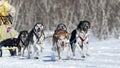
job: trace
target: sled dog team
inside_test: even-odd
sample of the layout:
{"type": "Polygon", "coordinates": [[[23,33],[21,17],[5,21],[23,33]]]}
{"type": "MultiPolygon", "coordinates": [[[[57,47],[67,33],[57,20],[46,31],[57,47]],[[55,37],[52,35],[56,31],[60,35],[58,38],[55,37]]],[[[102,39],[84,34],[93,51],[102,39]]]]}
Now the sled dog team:
{"type": "MultiPolygon", "coordinates": [[[[88,51],[88,32],[90,28],[90,26],[91,26],[89,21],[83,20],[85,21],[80,21],[76,28],[70,33],[67,31],[67,27],[66,25],[62,23],[63,24],[58,24],[55,30],[54,31],[52,38],[52,51],[56,52],[58,56],[59,61],[61,58],[62,60],[62,55],[61,55],[62,53],[61,52],[65,49],[67,49],[67,58],[70,58],[70,54],[72,50],[72,54],[73,56],[77,55],[75,53],[76,48],[77,48],[82,58],[86,58],[84,57],[89,56],[88,51]]],[[[17,38],[11,38],[4,40],[0,42],[0,56],[1,58],[2,54],[3,47],[9,47],[8,49],[10,52],[11,56],[17,55],[16,54],[16,49],[10,48],[13,47],[17,47],[18,50],[17,54],[20,56],[24,56],[24,52],[26,48],[27,50],[27,58],[29,58],[33,57],[35,59],[39,59],[40,57],[40,55],[44,48],[44,42],[46,38],[45,39],[44,28],[43,24],[39,23],[36,23],[33,28],[29,32],[25,30],[20,32],[17,38]]]]}

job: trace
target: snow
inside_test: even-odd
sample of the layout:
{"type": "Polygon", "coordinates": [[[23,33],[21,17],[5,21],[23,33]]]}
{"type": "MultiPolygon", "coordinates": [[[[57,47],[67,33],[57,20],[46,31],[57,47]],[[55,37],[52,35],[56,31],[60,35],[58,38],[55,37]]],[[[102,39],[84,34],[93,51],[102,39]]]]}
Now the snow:
{"type": "MultiPolygon", "coordinates": [[[[83,60],[80,56],[80,53],[77,53],[80,51],[76,50],[77,54],[76,52],[76,57],[74,58],[73,59],[71,54],[71,58],[69,61],[66,57],[66,50],[62,52],[62,60],[57,61],[57,56],[56,59],[55,57],[56,61],[52,61],[51,59],[52,53],[51,49],[52,43],[51,44],[52,40],[53,39],[47,39],[45,42],[45,48],[42,54],[41,53],[41,58],[39,59],[26,59],[26,57],[22,58],[18,56],[15,56],[11,57],[9,53],[9,51],[5,50],[3,52],[3,57],[0,57],[0,68],[14,68],[12,67],[17,68],[120,68],[120,39],[116,39],[112,38],[108,40],[105,40],[99,41],[95,38],[94,37],[94,36],[90,34],[89,49],[90,56],[89,56],[84,59],[83,60]]],[[[49,32],[44,34],[48,35],[49,33],[49,35],[53,33],[49,32]]]]}

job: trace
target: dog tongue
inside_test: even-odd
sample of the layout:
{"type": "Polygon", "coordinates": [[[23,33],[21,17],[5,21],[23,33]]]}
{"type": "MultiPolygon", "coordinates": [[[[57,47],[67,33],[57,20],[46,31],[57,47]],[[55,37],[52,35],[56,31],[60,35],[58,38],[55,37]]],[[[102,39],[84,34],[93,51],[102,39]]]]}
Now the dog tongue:
{"type": "Polygon", "coordinates": [[[61,45],[62,47],[66,47],[66,43],[65,45],[63,41],[61,45]]]}
{"type": "Polygon", "coordinates": [[[88,30],[88,29],[86,29],[85,31],[87,34],[88,30]]]}

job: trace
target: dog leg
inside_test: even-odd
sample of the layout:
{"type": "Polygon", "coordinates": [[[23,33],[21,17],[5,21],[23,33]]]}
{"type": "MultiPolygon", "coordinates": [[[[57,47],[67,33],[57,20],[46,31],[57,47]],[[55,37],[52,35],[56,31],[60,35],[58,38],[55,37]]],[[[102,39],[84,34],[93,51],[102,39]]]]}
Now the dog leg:
{"type": "Polygon", "coordinates": [[[69,60],[70,56],[70,46],[71,45],[67,44],[67,49],[68,47],[67,52],[67,57],[69,60]]]}
{"type": "Polygon", "coordinates": [[[84,44],[86,49],[86,55],[89,56],[88,50],[89,52],[88,46],[88,42],[84,44]]]}
{"type": "Polygon", "coordinates": [[[36,55],[37,50],[38,49],[34,46],[33,45],[34,51],[33,55],[34,53],[34,59],[37,59],[39,57],[36,58],[37,53],[36,55]]]}
{"type": "Polygon", "coordinates": [[[28,59],[32,58],[30,57],[30,53],[31,51],[30,50],[30,46],[27,47],[28,53],[28,59]]]}
{"type": "Polygon", "coordinates": [[[23,48],[22,46],[21,53],[22,58],[24,56],[24,52],[26,48],[26,46],[24,46],[23,48]]]}
{"type": "Polygon", "coordinates": [[[9,51],[11,55],[11,56],[15,56],[16,54],[16,49],[10,49],[9,51]]]}
{"type": "Polygon", "coordinates": [[[41,50],[39,45],[37,44],[36,43],[34,48],[36,49],[35,52],[35,57],[33,58],[38,59],[40,56],[40,50],[41,50]]]}
{"type": "Polygon", "coordinates": [[[59,60],[61,59],[60,52],[60,47],[57,47],[58,56],[59,60]]]}
{"type": "Polygon", "coordinates": [[[41,51],[41,46],[37,44],[35,44],[35,48],[36,47],[38,51],[41,51]]]}
{"type": "Polygon", "coordinates": [[[84,40],[84,44],[86,51],[85,52],[86,56],[89,56],[88,50],[89,52],[88,46],[88,42],[89,44],[88,39],[87,37],[85,41],[84,40]]]}
{"type": "Polygon", "coordinates": [[[73,43],[71,44],[71,48],[73,55],[74,57],[75,55],[75,50],[76,46],[75,43],[73,43]]]}
{"type": "Polygon", "coordinates": [[[22,55],[21,54],[21,46],[18,46],[18,56],[22,55]]]}
{"type": "Polygon", "coordinates": [[[52,44],[52,51],[56,51],[56,48],[57,44],[54,37],[53,36],[52,42],[53,46],[52,44]]]}
{"type": "Polygon", "coordinates": [[[61,46],[64,45],[64,42],[60,40],[58,40],[57,45],[57,49],[59,60],[61,60],[61,50],[62,52],[64,47],[61,46]]]}
{"type": "Polygon", "coordinates": [[[0,44],[0,57],[2,57],[2,46],[0,44]]]}
{"type": "Polygon", "coordinates": [[[52,50],[55,51],[57,50],[57,42],[53,41],[53,43],[52,50]]]}
{"type": "Polygon", "coordinates": [[[40,52],[43,52],[44,47],[44,43],[41,43],[40,46],[41,47],[40,52]]]}
{"type": "Polygon", "coordinates": [[[0,57],[2,57],[2,50],[0,46],[0,57]]]}
{"type": "Polygon", "coordinates": [[[55,51],[52,51],[51,54],[51,60],[54,61],[56,60],[55,53],[55,51]]]}
{"type": "Polygon", "coordinates": [[[59,41],[58,41],[56,45],[57,47],[58,58],[60,61],[61,57],[60,52],[60,47],[61,45],[59,41]]]}
{"type": "MultiPolygon", "coordinates": [[[[41,49],[41,53],[43,51],[44,47],[44,43],[45,39],[44,38],[46,37],[42,36],[40,39],[41,43],[40,45],[41,49]]],[[[43,33],[43,35],[44,35],[44,34],[43,33]]]]}
{"type": "Polygon", "coordinates": [[[39,59],[39,55],[38,57],[39,52],[37,50],[35,53],[34,59],[39,59]]]}
{"type": "Polygon", "coordinates": [[[76,46],[80,52],[82,58],[85,58],[83,51],[83,45],[76,44],[76,46]]]}
{"type": "Polygon", "coordinates": [[[57,49],[56,45],[57,47],[56,42],[55,43],[53,39],[53,44],[51,50],[52,48],[51,59],[53,61],[57,60],[56,59],[55,53],[57,49]]]}
{"type": "Polygon", "coordinates": [[[85,58],[84,52],[83,49],[83,45],[80,45],[82,56],[80,57],[85,58]]]}

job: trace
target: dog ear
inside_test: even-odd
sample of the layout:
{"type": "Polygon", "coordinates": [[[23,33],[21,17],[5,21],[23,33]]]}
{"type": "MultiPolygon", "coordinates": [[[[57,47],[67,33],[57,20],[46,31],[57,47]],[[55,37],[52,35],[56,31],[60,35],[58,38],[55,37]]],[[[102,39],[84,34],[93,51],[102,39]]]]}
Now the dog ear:
{"type": "Polygon", "coordinates": [[[81,30],[83,28],[82,23],[83,25],[83,21],[80,21],[77,27],[78,30],[81,30]]]}
{"type": "Polygon", "coordinates": [[[89,26],[89,30],[91,28],[91,24],[92,23],[88,22],[89,26]]]}
{"type": "Polygon", "coordinates": [[[70,39],[69,33],[66,33],[66,38],[69,39],[70,39]]]}

